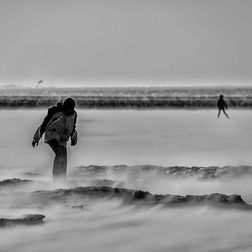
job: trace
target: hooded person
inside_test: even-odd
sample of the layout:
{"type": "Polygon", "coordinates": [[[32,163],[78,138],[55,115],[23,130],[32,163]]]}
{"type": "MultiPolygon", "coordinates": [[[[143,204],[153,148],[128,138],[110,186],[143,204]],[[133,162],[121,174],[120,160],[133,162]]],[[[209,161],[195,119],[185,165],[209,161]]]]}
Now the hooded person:
{"type": "Polygon", "coordinates": [[[39,142],[44,134],[44,142],[48,144],[52,149],[55,154],[55,157],[52,171],[54,180],[60,179],[61,180],[65,180],[66,176],[67,162],[67,148],[66,148],[69,137],[71,140],[71,145],[74,146],[77,144],[77,135],[76,126],[77,114],[75,110],[75,100],[71,98],[66,98],[63,103],[57,103],[57,105],[49,108],[47,115],[40,126],[36,131],[33,137],[32,146],[35,147],[39,142]]]}

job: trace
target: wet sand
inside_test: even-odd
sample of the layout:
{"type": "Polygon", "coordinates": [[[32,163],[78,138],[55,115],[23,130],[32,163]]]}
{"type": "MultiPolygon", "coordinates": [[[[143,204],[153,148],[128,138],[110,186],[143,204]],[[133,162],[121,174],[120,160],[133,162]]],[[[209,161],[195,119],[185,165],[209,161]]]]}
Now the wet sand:
{"type": "MultiPolygon", "coordinates": [[[[216,110],[197,110],[193,111],[169,110],[150,110],[144,111],[140,110],[78,110],[78,125],[79,141],[78,146],[69,149],[69,167],[79,165],[100,164],[105,165],[128,164],[126,165],[148,164],[169,166],[180,165],[190,166],[199,165],[204,166],[215,165],[219,166],[232,165],[252,164],[251,152],[252,148],[252,133],[251,129],[252,111],[246,110],[233,110],[229,111],[230,116],[229,120],[222,116],[218,121],[216,110]]],[[[41,122],[46,114],[46,110],[1,110],[0,150],[2,154],[0,165],[17,166],[36,168],[45,170],[51,167],[51,159],[53,155],[47,146],[41,142],[39,148],[33,149],[30,144],[34,131],[41,122]]]]}

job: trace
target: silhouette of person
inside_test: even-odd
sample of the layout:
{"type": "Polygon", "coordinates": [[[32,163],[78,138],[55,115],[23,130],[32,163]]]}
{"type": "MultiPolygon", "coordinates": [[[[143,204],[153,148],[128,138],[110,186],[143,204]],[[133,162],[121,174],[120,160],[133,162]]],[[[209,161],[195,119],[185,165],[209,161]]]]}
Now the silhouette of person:
{"type": "Polygon", "coordinates": [[[55,154],[55,157],[53,167],[53,180],[59,180],[64,181],[66,179],[67,159],[67,148],[66,148],[69,138],[71,138],[71,145],[74,146],[77,144],[77,135],[76,126],[77,114],[75,110],[75,100],[71,98],[66,98],[63,103],[57,103],[57,105],[49,108],[47,115],[40,126],[36,131],[33,137],[32,146],[35,147],[44,134],[44,142],[48,144],[51,148],[55,154]]]}
{"type": "Polygon", "coordinates": [[[227,113],[226,113],[225,109],[228,109],[227,103],[225,102],[224,97],[223,95],[220,95],[217,103],[217,106],[219,110],[218,115],[218,119],[220,116],[222,110],[223,112],[228,119],[229,117],[227,113]]]}

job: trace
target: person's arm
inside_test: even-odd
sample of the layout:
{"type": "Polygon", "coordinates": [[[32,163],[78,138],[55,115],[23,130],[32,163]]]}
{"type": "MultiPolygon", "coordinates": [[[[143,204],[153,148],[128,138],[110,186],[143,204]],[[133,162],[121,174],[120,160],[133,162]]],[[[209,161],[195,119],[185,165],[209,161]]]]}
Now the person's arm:
{"type": "Polygon", "coordinates": [[[74,116],[74,120],[73,129],[71,133],[71,136],[75,133],[76,129],[77,113],[75,111],[74,116]]]}
{"type": "Polygon", "coordinates": [[[225,108],[228,109],[227,103],[224,101],[225,108]]]}
{"type": "Polygon", "coordinates": [[[73,128],[71,135],[70,134],[71,140],[71,145],[74,146],[77,144],[77,137],[76,124],[77,118],[77,114],[75,111],[75,114],[73,128]]]}
{"type": "Polygon", "coordinates": [[[38,147],[38,143],[41,138],[40,131],[40,126],[36,131],[33,137],[32,144],[33,148],[34,147],[37,145],[38,147]]]}
{"type": "Polygon", "coordinates": [[[35,147],[35,146],[39,144],[38,143],[42,137],[46,129],[46,127],[48,123],[52,117],[57,111],[57,107],[55,106],[54,106],[50,108],[49,107],[48,112],[42,123],[38,128],[35,133],[33,137],[32,146],[35,147]]]}

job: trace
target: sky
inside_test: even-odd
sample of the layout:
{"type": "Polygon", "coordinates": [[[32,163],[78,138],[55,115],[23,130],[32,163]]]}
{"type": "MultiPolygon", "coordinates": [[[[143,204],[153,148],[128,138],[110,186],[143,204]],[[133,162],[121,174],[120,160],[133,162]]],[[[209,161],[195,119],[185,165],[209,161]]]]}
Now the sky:
{"type": "Polygon", "coordinates": [[[252,83],[252,28],[252,0],[67,0],[0,0],[0,85],[36,85],[39,80],[45,80],[41,85],[55,86],[116,85],[212,85],[248,84],[252,83]]]}

